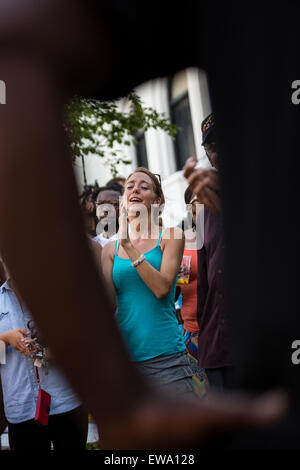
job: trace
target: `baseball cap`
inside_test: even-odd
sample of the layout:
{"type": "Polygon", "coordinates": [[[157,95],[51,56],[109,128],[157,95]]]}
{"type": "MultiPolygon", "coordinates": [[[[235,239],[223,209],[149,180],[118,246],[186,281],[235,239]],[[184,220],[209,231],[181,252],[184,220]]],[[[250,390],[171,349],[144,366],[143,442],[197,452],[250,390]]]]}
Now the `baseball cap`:
{"type": "Polygon", "coordinates": [[[215,120],[214,115],[215,114],[211,113],[203,120],[201,124],[202,140],[202,145],[205,143],[211,133],[212,134],[215,130],[215,120]]]}

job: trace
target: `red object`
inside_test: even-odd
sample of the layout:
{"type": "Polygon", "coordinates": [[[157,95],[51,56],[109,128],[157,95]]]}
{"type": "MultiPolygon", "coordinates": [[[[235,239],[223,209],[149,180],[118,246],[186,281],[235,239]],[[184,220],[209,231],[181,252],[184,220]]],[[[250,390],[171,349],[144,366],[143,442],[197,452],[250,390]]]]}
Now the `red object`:
{"type": "MultiPolygon", "coordinates": [[[[39,387],[39,392],[37,402],[36,410],[35,414],[34,421],[38,422],[42,425],[47,426],[49,417],[51,400],[51,395],[46,392],[46,391],[40,388],[39,387]]],[[[40,381],[38,371],[36,366],[36,373],[38,386],[40,387],[40,381]]]]}
{"type": "Polygon", "coordinates": [[[34,420],[45,426],[49,425],[48,424],[51,400],[51,395],[46,392],[45,390],[41,389],[39,391],[37,403],[35,416],[34,420]]]}
{"type": "Polygon", "coordinates": [[[199,333],[199,327],[197,319],[197,250],[191,250],[185,248],[183,254],[191,257],[190,273],[189,284],[181,286],[182,296],[182,301],[181,316],[184,322],[184,328],[188,331],[192,333],[199,333]]]}

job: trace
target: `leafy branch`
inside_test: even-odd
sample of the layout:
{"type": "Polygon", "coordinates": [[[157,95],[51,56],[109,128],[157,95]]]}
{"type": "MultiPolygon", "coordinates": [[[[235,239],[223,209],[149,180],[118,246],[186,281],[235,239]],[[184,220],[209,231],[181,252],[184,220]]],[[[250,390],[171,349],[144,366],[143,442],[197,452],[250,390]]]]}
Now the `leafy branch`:
{"type": "Polygon", "coordinates": [[[101,102],[95,100],[76,97],[67,105],[67,127],[70,134],[73,159],[81,158],[84,164],[84,157],[89,154],[93,154],[103,158],[105,165],[109,166],[113,177],[117,174],[117,167],[120,163],[129,164],[132,162],[123,156],[119,148],[120,144],[131,145],[131,143],[137,144],[135,137],[139,131],[146,131],[151,128],[163,130],[174,139],[177,132],[177,128],[164,113],[159,113],[151,107],[143,107],[140,97],[132,92],[127,98],[130,104],[128,113],[119,112],[117,101],[101,102]]]}

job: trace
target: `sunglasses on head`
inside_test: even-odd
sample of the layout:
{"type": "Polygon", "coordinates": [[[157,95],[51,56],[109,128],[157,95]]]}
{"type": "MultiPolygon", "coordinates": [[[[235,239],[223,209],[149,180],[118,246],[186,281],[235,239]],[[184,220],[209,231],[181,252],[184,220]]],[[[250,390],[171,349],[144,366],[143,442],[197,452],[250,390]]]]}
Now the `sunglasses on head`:
{"type": "Polygon", "coordinates": [[[156,176],[159,181],[159,182],[161,186],[161,178],[160,174],[156,174],[154,173],[153,172],[154,176],[156,176]]]}

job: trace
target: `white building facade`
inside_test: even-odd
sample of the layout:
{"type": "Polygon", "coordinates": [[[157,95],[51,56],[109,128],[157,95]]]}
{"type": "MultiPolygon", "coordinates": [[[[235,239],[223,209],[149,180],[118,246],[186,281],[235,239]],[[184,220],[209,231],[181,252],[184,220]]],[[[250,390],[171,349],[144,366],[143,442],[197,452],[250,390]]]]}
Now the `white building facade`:
{"type": "MultiPolygon", "coordinates": [[[[170,226],[177,225],[185,215],[184,192],[187,186],[187,182],[182,175],[182,170],[184,163],[188,157],[193,155],[197,157],[199,167],[207,168],[210,166],[201,144],[201,122],[211,111],[208,87],[206,75],[203,71],[195,68],[190,68],[179,72],[172,77],[155,79],[145,83],[136,88],[136,92],[140,97],[144,106],[151,107],[160,113],[164,112],[178,127],[178,132],[175,141],[163,131],[151,129],[146,132],[137,135],[138,144],[129,146],[124,145],[120,149],[125,158],[132,161],[132,165],[119,165],[118,170],[119,175],[126,177],[138,166],[145,166],[154,173],[160,173],[166,202],[163,218],[165,225],[170,226]]],[[[96,179],[101,187],[111,178],[110,170],[104,166],[102,159],[94,155],[90,155],[85,158],[85,171],[88,184],[94,184],[96,179]]],[[[80,190],[83,184],[83,176],[81,164],[79,160],[73,165],[80,190]]],[[[126,111],[126,101],[120,103],[120,110],[126,111]]]]}

